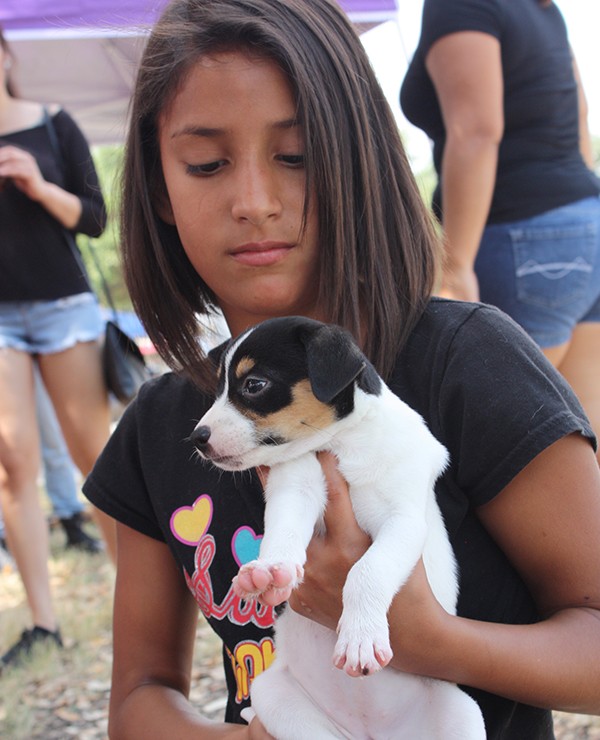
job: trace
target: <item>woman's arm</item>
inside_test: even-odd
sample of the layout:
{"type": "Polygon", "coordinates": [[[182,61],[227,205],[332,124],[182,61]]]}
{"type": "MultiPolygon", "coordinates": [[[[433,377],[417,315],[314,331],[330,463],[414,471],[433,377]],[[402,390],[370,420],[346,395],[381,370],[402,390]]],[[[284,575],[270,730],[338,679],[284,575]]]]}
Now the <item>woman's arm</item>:
{"type": "Polygon", "coordinates": [[[11,179],[16,187],[33,201],[38,202],[51,215],[65,227],[71,229],[75,227],[79,221],[82,211],[82,203],[78,196],[65,190],[53,183],[46,181],[40,172],[36,159],[28,152],[18,147],[8,145],[0,148],[0,174],[11,179]]]}
{"type": "Polygon", "coordinates": [[[167,546],[121,524],[117,524],[118,556],[114,614],[114,657],[109,719],[109,733],[111,740],[155,740],[195,738],[245,738],[259,740],[269,737],[255,719],[250,726],[211,722],[201,716],[188,700],[194,644],[199,610],[167,546]]]}
{"type": "Polygon", "coordinates": [[[63,110],[52,118],[52,124],[57,134],[62,161],[65,186],[67,191],[78,196],[81,202],[81,211],[79,219],[72,227],[75,231],[93,237],[98,237],[103,231],[107,222],[107,212],[98,176],[88,142],[78,125],[67,112],[63,110]]]}
{"type": "MultiPolygon", "coordinates": [[[[420,562],[412,577],[396,597],[389,612],[394,666],[400,669],[468,685],[521,702],[568,711],[600,714],[600,505],[600,472],[589,442],[576,434],[555,443],[535,458],[493,501],[479,510],[480,518],[527,583],[545,619],[533,625],[500,625],[470,620],[447,614],[433,597],[420,562]]],[[[289,601],[295,610],[335,629],[341,609],[341,588],[348,569],[369,543],[353,518],[344,481],[331,460],[324,465],[329,484],[328,539],[314,538],[305,569],[305,581],[289,601]]]]}
{"type": "Polygon", "coordinates": [[[442,113],[446,134],[441,173],[442,217],[446,243],[446,255],[441,292],[444,296],[466,300],[478,300],[479,291],[474,271],[474,265],[481,238],[488,216],[496,179],[498,149],[504,130],[503,95],[503,79],[499,41],[489,34],[468,31],[456,33],[443,37],[433,44],[426,57],[426,66],[435,88],[442,113]]]}
{"type": "Polygon", "coordinates": [[[572,60],[574,76],[577,84],[578,100],[579,141],[579,146],[582,157],[587,166],[591,169],[595,166],[592,141],[588,123],[588,105],[579,70],[575,57],[572,54],[572,60]]]}
{"type": "MultiPolygon", "coordinates": [[[[65,188],[45,179],[34,156],[29,152],[17,146],[7,145],[0,147],[0,175],[11,179],[16,187],[33,201],[38,203],[65,228],[98,237],[106,227],[107,213],[98,177],[87,140],[73,119],[64,110],[57,116],[58,108],[53,107],[51,111],[52,118],[49,124],[56,133],[56,152],[53,145],[51,151],[64,177],[65,188]]],[[[39,106],[39,116],[43,109],[39,106]]]]}

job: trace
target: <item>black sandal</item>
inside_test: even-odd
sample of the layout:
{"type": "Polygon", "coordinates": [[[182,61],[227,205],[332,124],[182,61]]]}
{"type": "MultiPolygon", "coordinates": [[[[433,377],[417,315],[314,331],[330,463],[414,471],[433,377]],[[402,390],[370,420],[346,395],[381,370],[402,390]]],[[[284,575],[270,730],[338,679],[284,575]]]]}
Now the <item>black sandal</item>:
{"type": "Polygon", "coordinates": [[[20,638],[0,659],[0,674],[5,668],[21,665],[30,655],[35,645],[42,644],[53,644],[54,647],[63,648],[63,643],[59,630],[51,631],[39,626],[34,626],[33,629],[23,631],[20,638]]]}
{"type": "Polygon", "coordinates": [[[104,546],[102,542],[86,533],[83,527],[83,519],[82,514],[78,513],[68,518],[60,518],[59,521],[65,532],[67,538],[66,547],[78,549],[93,554],[103,552],[104,546]]]}

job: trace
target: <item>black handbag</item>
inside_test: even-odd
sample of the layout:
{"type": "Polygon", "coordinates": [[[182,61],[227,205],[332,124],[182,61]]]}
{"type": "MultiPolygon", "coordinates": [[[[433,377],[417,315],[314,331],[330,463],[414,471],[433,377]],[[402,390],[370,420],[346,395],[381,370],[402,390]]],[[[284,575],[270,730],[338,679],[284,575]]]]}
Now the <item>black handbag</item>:
{"type": "Polygon", "coordinates": [[[112,317],[106,321],[104,343],[102,349],[102,362],[105,381],[108,390],[120,402],[126,405],[133,400],[142,384],[154,375],[135,340],[124,331],[119,324],[118,314],[108,284],[101,268],[100,262],[94,250],[89,238],[87,242],[89,252],[93,260],[99,275],[106,300],[111,309],[112,317]]]}
{"type": "MultiPolygon", "coordinates": [[[[144,357],[135,341],[119,326],[117,313],[108,284],[101,268],[100,262],[88,237],[88,249],[100,277],[105,296],[113,317],[106,322],[104,343],[102,350],[102,362],[105,381],[108,390],[123,404],[128,404],[134,399],[142,383],[155,375],[147,365],[144,357]]],[[[63,163],[58,140],[51,117],[44,107],[44,121],[55,157],[61,168],[63,163]]],[[[64,228],[65,239],[91,290],[91,283],[84,263],[72,233],[64,228]]]]}
{"type": "Polygon", "coordinates": [[[124,332],[114,320],[108,320],[106,324],[104,344],[102,354],[103,369],[107,388],[121,403],[128,404],[136,395],[141,385],[153,375],[146,364],[144,357],[135,341],[124,332]]]}
{"type": "MultiPolygon", "coordinates": [[[[141,385],[155,374],[147,364],[145,358],[135,340],[124,331],[119,324],[118,313],[114,304],[110,290],[90,240],[87,240],[88,250],[99,274],[103,290],[112,315],[106,322],[104,341],[102,348],[102,363],[104,378],[108,391],[120,402],[125,405],[129,404],[135,397],[141,385]]],[[[78,251],[74,244],[73,249],[78,251]]]]}

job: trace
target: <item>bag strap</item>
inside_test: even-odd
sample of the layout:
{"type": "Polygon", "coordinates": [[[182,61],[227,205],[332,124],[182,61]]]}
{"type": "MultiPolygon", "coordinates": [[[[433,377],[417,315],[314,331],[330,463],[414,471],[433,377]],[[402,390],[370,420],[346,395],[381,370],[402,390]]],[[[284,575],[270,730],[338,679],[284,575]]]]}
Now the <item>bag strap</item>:
{"type": "Polygon", "coordinates": [[[57,134],[51,117],[46,106],[43,106],[43,119],[50,142],[56,161],[59,165],[61,170],[64,172],[64,162],[57,134]]]}
{"type": "MultiPolygon", "coordinates": [[[[114,322],[118,324],[118,316],[116,308],[107,280],[101,267],[100,262],[89,237],[87,237],[87,249],[92,258],[99,275],[103,291],[107,302],[111,310],[114,322]]],[[[43,106],[43,119],[55,158],[61,169],[64,171],[64,162],[57,134],[51,117],[46,106],[43,106]]],[[[66,240],[74,256],[86,279],[91,290],[93,290],[85,264],[72,233],[67,228],[63,229],[66,240]]]]}
{"type": "Polygon", "coordinates": [[[108,282],[102,268],[97,254],[92,244],[91,238],[87,236],[86,243],[87,250],[93,261],[99,276],[101,285],[107,302],[112,312],[113,321],[118,324],[118,316],[116,308],[108,282]]]}

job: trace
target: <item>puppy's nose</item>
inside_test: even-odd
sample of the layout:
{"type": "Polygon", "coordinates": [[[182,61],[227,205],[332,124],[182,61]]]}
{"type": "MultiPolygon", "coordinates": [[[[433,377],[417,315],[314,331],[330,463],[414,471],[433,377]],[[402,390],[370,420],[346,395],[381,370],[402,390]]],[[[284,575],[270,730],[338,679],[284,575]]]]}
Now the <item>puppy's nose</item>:
{"type": "Polygon", "coordinates": [[[208,443],[211,435],[211,430],[209,426],[205,425],[200,426],[195,428],[192,433],[190,437],[196,448],[200,450],[204,449],[208,443]]]}

